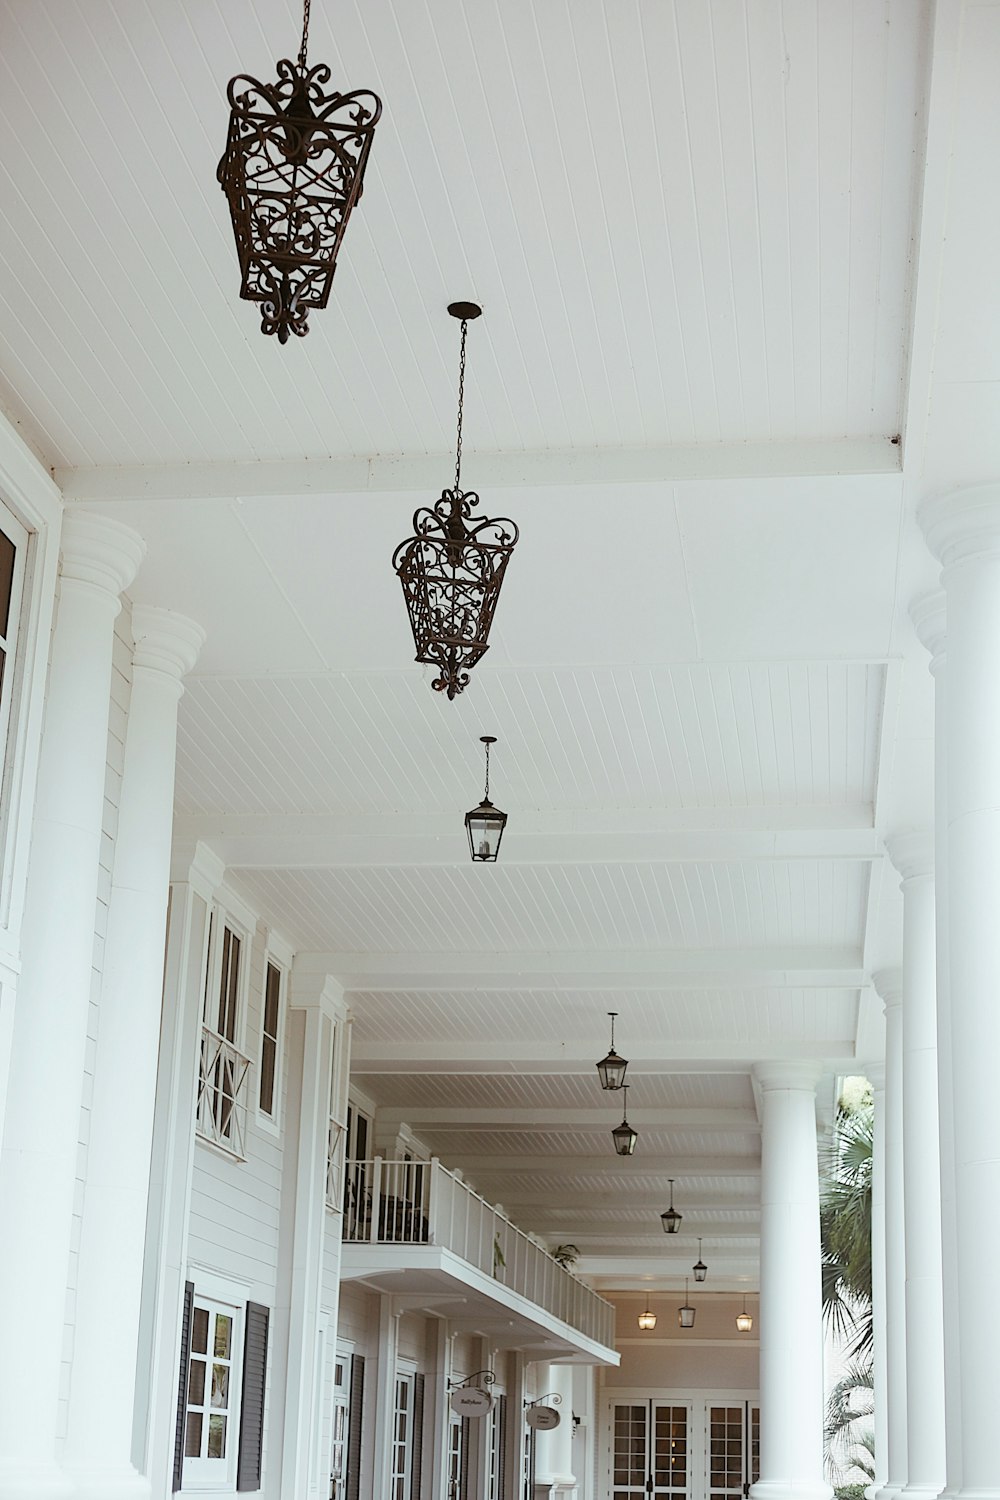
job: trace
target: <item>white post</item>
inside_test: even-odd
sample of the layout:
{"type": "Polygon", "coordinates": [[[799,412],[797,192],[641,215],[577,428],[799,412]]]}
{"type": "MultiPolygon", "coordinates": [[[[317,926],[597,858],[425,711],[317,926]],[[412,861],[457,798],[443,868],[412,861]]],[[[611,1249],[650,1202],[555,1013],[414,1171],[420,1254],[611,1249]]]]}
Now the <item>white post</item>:
{"type": "Polygon", "coordinates": [[[373,1474],[372,1497],[387,1497],[391,1495],[392,1447],[395,1409],[396,1373],[400,1311],[396,1309],[395,1300],[391,1294],[382,1294],[379,1298],[379,1322],[375,1396],[373,1451],[373,1474]]]}
{"type": "Polygon", "coordinates": [[[881,1063],[866,1069],[873,1091],[872,1218],[871,1239],[873,1346],[874,1426],[875,1448],[874,1458],[875,1478],[866,1494],[872,1496],[885,1487],[888,1474],[888,1411],[887,1388],[886,1284],[885,1139],[885,1065],[881,1063]]]}
{"type": "Polygon", "coordinates": [[[904,904],[903,935],[902,1075],[905,1254],[905,1318],[907,1473],[905,1495],[930,1500],[939,1495],[945,1483],[944,1376],[939,1142],[935,938],[934,839],[930,831],[898,835],[886,841],[889,856],[902,878],[904,904]]]}
{"type": "Polygon", "coordinates": [[[104,518],[74,511],[64,518],[60,596],[53,637],[21,946],[22,971],[14,1018],[8,1093],[0,1171],[0,1285],[3,1304],[0,1308],[0,1498],[10,1500],[67,1494],[70,1487],[55,1458],[65,1311],[64,1294],[71,1240],[92,965],[107,756],[114,621],[143,554],[143,541],[128,527],[104,518]]]}
{"type": "MultiPolygon", "coordinates": [[[[317,1388],[316,1348],[322,1297],[323,1255],[327,1227],[326,1193],[328,1134],[334,1061],[335,1026],[341,1021],[346,1039],[346,1011],[340,986],[326,976],[300,976],[293,967],[289,999],[289,1023],[301,1028],[301,1050],[298,1054],[301,1078],[294,1159],[286,1161],[286,1169],[294,1172],[294,1195],[282,1220],[283,1253],[288,1301],[288,1330],[281,1473],[283,1494],[306,1497],[315,1491],[313,1460],[318,1435],[313,1425],[323,1406],[317,1388]]],[[[336,1313],[331,1314],[329,1336],[336,1341],[336,1313]]]]}
{"type": "Polygon", "coordinates": [[[88,1143],[86,1183],[76,1291],[76,1325],[64,1465],[74,1476],[78,1495],[100,1500],[149,1496],[149,1481],[138,1476],[131,1458],[140,1300],[163,977],[163,958],[169,876],[177,718],[182,676],[192,668],[204,634],[192,621],[168,611],[135,607],[132,622],[135,652],[99,1009],[99,1028],[88,1143]]]}
{"type": "Polygon", "coordinates": [[[948,995],[950,1011],[961,1420],[961,1495],[980,1497],[1000,1496],[1000,1461],[993,1427],[1000,1392],[993,1327],[982,1300],[993,1279],[1000,1232],[1000,1094],[996,1082],[996,1060],[1000,1053],[1000,753],[1000,483],[965,489],[926,504],[920,517],[929,545],[942,561],[948,623],[946,766],[948,995]]]}
{"type": "Polygon", "coordinates": [[[957,1244],[955,1197],[954,1118],[951,1048],[951,1021],[948,985],[948,871],[946,663],[946,621],[944,592],[936,591],[916,599],[909,610],[918,638],[931,655],[930,670],[934,681],[935,717],[934,747],[935,839],[935,869],[938,1090],[944,1346],[944,1424],[946,1479],[945,1495],[953,1496],[960,1490],[962,1479],[957,1244]]]}
{"type": "Polygon", "coordinates": [[[902,1072],[902,971],[894,969],[876,972],[872,980],[884,1003],[886,1022],[885,1094],[885,1131],[886,1393],[887,1432],[886,1479],[875,1500],[894,1500],[905,1486],[907,1477],[905,1263],[902,1072]]]}
{"type": "Polygon", "coordinates": [[[815,1087],[818,1074],[805,1066],[766,1066],[754,1068],[760,1099],[762,1138],[761,1206],[760,1373],[761,1405],[760,1478],[750,1491],[755,1500],[830,1500],[832,1491],[823,1479],[823,1348],[820,1285],[819,1196],[815,1087]]]}

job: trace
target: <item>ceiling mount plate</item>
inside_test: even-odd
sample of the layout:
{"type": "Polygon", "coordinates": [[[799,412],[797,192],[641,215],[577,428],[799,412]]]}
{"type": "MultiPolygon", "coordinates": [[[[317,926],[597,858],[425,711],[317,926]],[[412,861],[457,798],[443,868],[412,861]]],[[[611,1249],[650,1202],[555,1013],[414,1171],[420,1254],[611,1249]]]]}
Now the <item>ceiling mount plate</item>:
{"type": "Polygon", "coordinates": [[[482,315],[482,308],[473,302],[465,301],[459,301],[448,305],[447,311],[452,316],[458,319],[470,321],[482,315]]]}

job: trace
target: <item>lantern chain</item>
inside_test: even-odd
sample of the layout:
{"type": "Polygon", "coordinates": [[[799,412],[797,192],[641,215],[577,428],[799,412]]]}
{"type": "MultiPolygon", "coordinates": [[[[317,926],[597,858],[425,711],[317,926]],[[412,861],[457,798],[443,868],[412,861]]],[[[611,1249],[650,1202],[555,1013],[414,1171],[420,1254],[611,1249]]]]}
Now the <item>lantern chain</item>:
{"type": "Polygon", "coordinates": [[[305,70],[306,66],[309,25],[310,20],[311,0],[304,0],[302,36],[298,59],[300,68],[305,70]]]}
{"type": "MultiPolygon", "coordinates": [[[[484,800],[489,801],[489,767],[490,745],[487,740],[486,747],[486,768],[485,787],[484,800]]],[[[463,335],[464,333],[464,324],[463,326],[463,335]]],[[[457,488],[457,479],[456,481],[456,490],[457,488]]]]}
{"type": "Polygon", "coordinates": [[[467,319],[463,318],[461,322],[461,334],[457,428],[455,487],[456,494],[460,493],[460,478],[462,447],[462,434],[464,403],[464,384],[466,364],[467,319]]]}

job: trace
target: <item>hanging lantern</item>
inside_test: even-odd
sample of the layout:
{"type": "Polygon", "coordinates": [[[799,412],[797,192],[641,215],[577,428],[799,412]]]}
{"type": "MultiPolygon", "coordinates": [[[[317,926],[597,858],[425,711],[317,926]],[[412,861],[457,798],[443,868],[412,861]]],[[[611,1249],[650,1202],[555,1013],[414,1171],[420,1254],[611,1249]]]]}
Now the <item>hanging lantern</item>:
{"type": "Polygon", "coordinates": [[[285,343],[291,334],[307,335],[309,310],[327,305],[341,242],[351,213],[362,194],[364,173],[382,102],[369,90],[324,93],[332,72],[327,64],[306,66],[310,0],[305,0],[302,37],[297,63],[285,58],[276,64],[277,80],[269,84],[241,74],[229,82],[230,125],[226,148],[216,174],[228,199],[242,278],[240,297],[261,303],[261,330],[285,343]]]}
{"type": "Polygon", "coordinates": [[[445,490],[432,508],[420,508],[413,516],[414,535],[398,545],[392,561],[403,588],[416,650],[415,660],[438,669],[431,686],[452,700],[468,686],[470,670],[489,648],[488,638],[507,563],[518,539],[518,528],[511,520],[480,518],[469,526],[479,495],[461,490],[461,464],[467,324],[481,315],[481,308],[472,302],[451,303],[448,313],[461,320],[461,333],[456,458],[454,489],[445,490]]]}
{"type": "Polygon", "coordinates": [[[673,1187],[674,1179],[668,1179],[670,1187],[670,1203],[668,1209],[660,1215],[664,1232],[671,1234],[678,1233],[683,1216],[673,1208],[673,1187]]]}
{"type": "Polygon", "coordinates": [[[614,1022],[618,1013],[608,1013],[611,1020],[611,1041],[609,1053],[596,1065],[602,1088],[606,1090],[617,1090],[623,1087],[625,1074],[629,1063],[616,1053],[614,1043],[614,1022]]]}
{"type": "Polygon", "coordinates": [[[737,1330],[743,1333],[751,1332],[753,1325],[753,1319],[751,1314],[747,1311],[746,1302],[746,1296],[744,1293],[743,1300],[743,1307],[742,1312],[737,1314],[736,1319],[736,1324],[737,1330]]]}
{"type": "Polygon", "coordinates": [[[650,1331],[655,1329],[657,1321],[657,1315],[650,1311],[648,1304],[649,1299],[647,1294],[646,1302],[646,1306],[643,1312],[639,1314],[637,1320],[639,1329],[645,1331],[650,1331]]]}
{"type": "Polygon", "coordinates": [[[638,1138],[636,1131],[628,1124],[626,1116],[627,1110],[627,1098],[628,1086],[623,1084],[623,1090],[625,1097],[622,1122],[612,1132],[616,1153],[621,1156],[632,1155],[638,1138]]]}
{"type": "Polygon", "coordinates": [[[486,746],[486,773],[484,799],[478,806],[467,813],[464,820],[469,839],[471,856],[474,862],[496,862],[500,843],[507,820],[507,814],[494,806],[489,799],[489,763],[490,745],[496,742],[496,736],[480,736],[481,742],[486,746]]]}
{"type": "Polygon", "coordinates": [[[703,1262],[701,1250],[702,1242],[700,1236],[698,1240],[699,1252],[699,1258],[692,1268],[695,1282],[704,1282],[707,1277],[707,1265],[703,1262]]]}
{"type": "Polygon", "coordinates": [[[685,1277],[685,1304],[678,1308],[678,1323],[681,1328],[690,1328],[694,1326],[696,1313],[696,1309],[690,1305],[688,1298],[688,1281],[685,1277]]]}

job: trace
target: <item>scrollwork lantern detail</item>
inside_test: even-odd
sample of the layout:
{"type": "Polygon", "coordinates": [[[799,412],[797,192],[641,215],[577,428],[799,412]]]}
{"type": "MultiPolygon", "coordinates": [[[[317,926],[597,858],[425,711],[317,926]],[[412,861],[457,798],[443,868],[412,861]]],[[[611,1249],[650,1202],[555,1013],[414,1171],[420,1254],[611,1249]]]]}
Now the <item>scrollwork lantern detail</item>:
{"type": "Polygon", "coordinates": [[[332,74],[328,64],[307,65],[310,0],[305,0],[302,39],[297,61],[279,60],[276,81],[267,84],[247,75],[238,75],[229,82],[230,122],[226,148],[216,174],[228,200],[241,273],[240,298],[261,303],[261,330],[285,344],[291,334],[307,335],[309,311],[327,306],[338,254],[349,218],[362,193],[364,173],[382,102],[372,91],[324,92],[332,74]]]}
{"type": "Polygon", "coordinates": [[[451,303],[448,312],[461,320],[461,338],[455,482],[432,507],[418,508],[413,517],[413,535],[397,546],[392,563],[402,586],[416,649],[415,660],[438,668],[431,686],[452,700],[468,686],[470,670],[489,648],[488,638],[506,567],[520,532],[511,519],[473,518],[473,510],[479,503],[479,494],[461,489],[461,467],[467,322],[480,316],[482,310],[475,303],[451,303]]]}

